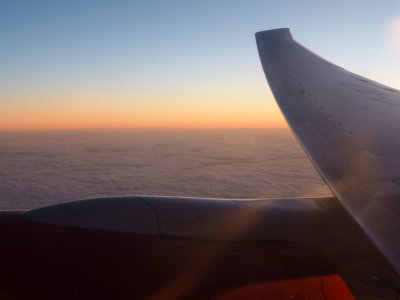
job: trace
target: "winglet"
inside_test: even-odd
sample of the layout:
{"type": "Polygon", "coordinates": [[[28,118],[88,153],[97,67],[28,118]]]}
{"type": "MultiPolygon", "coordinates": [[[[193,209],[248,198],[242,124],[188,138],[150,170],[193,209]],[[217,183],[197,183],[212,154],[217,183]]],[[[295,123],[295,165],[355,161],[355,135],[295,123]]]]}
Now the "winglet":
{"type": "Polygon", "coordinates": [[[275,29],[262,31],[255,33],[256,38],[257,40],[263,38],[269,38],[278,39],[276,38],[283,39],[290,39],[292,40],[293,38],[290,31],[290,28],[277,28],[279,29],[275,29]]]}

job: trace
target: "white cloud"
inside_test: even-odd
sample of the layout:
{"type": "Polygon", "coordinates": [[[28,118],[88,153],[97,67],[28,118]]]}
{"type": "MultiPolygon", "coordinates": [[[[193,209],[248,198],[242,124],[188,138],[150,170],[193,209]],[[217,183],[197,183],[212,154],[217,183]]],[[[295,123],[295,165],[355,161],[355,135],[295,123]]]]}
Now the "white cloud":
{"type": "Polygon", "coordinates": [[[59,202],[99,196],[128,195],[153,195],[234,198],[290,197],[303,196],[330,196],[329,191],[292,135],[289,130],[269,129],[271,130],[142,130],[122,130],[66,131],[19,133],[0,133],[0,209],[25,208],[34,208],[59,202]]]}

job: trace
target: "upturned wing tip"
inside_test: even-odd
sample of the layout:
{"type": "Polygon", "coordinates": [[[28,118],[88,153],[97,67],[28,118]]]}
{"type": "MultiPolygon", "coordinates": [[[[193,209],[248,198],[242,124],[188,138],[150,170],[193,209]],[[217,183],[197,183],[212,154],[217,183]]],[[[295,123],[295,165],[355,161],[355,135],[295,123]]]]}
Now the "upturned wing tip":
{"type": "Polygon", "coordinates": [[[256,39],[271,37],[274,38],[287,38],[292,39],[292,34],[291,36],[290,28],[276,28],[278,29],[273,29],[261,31],[255,33],[256,39]]]}

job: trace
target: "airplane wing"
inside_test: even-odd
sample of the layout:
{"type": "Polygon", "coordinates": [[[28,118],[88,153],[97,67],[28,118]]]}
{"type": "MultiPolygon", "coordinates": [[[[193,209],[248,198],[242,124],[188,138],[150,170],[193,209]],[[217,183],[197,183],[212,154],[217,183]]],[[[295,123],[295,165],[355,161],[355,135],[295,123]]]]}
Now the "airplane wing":
{"type": "Polygon", "coordinates": [[[64,296],[57,299],[70,299],[75,297],[103,299],[278,299],[354,299],[351,293],[359,299],[372,295],[381,299],[390,299],[397,288],[383,264],[376,250],[335,198],[292,198],[243,200],[148,196],[125,196],[78,200],[20,212],[0,212],[0,264],[0,295],[5,290],[25,292],[28,299],[37,298],[44,299],[62,291],[64,296]]]}
{"type": "Polygon", "coordinates": [[[273,94],[290,127],[319,172],[330,188],[347,210],[355,219],[383,254],[397,275],[400,276],[400,117],[400,91],[391,88],[350,72],[325,60],[298,43],[293,39],[289,29],[277,29],[256,33],[257,46],[264,71],[273,94]]]}

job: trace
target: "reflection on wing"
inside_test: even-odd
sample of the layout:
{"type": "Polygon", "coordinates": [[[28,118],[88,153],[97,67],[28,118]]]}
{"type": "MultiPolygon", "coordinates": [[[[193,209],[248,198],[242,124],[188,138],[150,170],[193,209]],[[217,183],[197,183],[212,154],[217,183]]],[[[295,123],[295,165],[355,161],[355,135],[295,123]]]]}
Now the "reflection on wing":
{"type": "MultiPolygon", "coordinates": [[[[57,293],[57,299],[219,299],[341,299],[354,299],[336,268],[329,259],[333,257],[343,257],[343,248],[331,236],[352,243],[353,237],[360,238],[353,222],[333,198],[313,198],[242,200],[211,199],[148,196],[130,196],[79,200],[22,212],[0,212],[0,234],[2,238],[1,246],[0,295],[12,296],[19,299],[48,299],[57,293]]],[[[361,243],[356,243],[350,250],[357,254],[361,251],[369,257],[361,238],[361,243]]]]}
{"type": "Polygon", "coordinates": [[[396,90],[350,72],[323,59],[293,40],[289,29],[279,29],[256,33],[256,39],[262,65],[273,93],[291,128],[319,171],[334,193],[359,223],[382,252],[397,274],[400,275],[400,162],[399,158],[400,148],[400,92],[396,90]]]}

